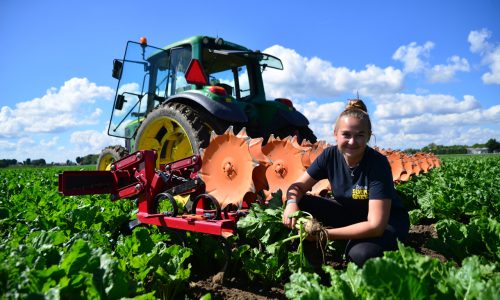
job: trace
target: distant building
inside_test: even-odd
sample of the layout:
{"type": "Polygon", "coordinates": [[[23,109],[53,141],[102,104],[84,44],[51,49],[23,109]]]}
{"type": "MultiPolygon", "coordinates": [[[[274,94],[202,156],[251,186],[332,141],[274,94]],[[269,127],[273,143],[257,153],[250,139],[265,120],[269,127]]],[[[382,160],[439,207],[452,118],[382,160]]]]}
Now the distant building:
{"type": "Polygon", "coordinates": [[[467,150],[467,154],[483,154],[488,153],[488,148],[466,148],[467,150]]]}

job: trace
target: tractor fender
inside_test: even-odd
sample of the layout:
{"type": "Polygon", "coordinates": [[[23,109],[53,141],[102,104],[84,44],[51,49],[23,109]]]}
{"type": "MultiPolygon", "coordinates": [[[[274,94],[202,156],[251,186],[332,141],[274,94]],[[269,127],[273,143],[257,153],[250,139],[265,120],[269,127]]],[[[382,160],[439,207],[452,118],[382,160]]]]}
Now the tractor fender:
{"type": "Polygon", "coordinates": [[[298,111],[294,110],[292,111],[280,110],[282,109],[278,110],[278,114],[281,118],[285,119],[288,124],[299,127],[303,127],[309,125],[309,121],[308,120],[303,114],[298,111]]]}
{"type": "Polygon", "coordinates": [[[195,103],[200,106],[204,108],[213,115],[218,118],[226,121],[244,123],[248,121],[248,119],[245,113],[242,108],[235,103],[224,103],[215,101],[203,95],[192,93],[186,92],[181,94],[175,95],[167,99],[166,102],[177,102],[182,103],[188,105],[192,105],[195,103]]]}

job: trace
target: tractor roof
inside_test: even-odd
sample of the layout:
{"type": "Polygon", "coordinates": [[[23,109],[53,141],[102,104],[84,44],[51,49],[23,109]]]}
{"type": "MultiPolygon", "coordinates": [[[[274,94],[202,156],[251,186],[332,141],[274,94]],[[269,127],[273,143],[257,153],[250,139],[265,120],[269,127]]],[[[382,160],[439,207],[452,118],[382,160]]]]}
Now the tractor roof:
{"type": "MultiPolygon", "coordinates": [[[[216,38],[208,36],[194,36],[187,38],[177,42],[175,42],[164,47],[165,50],[187,44],[202,44],[204,38],[208,38],[211,42],[215,42],[216,38]]],[[[252,50],[243,46],[224,40],[224,48],[228,48],[236,50],[248,51],[252,51],[252,50]]]]}

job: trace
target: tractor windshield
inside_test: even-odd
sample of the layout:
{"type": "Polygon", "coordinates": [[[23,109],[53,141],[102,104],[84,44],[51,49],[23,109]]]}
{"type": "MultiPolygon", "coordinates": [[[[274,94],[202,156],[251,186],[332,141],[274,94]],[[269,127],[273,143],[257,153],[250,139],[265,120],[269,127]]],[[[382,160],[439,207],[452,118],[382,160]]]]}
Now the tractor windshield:
{"type": "Polygon", "coordinates": [[[169,76],[169,52],[162,49],[129,41],[128,43],[124,58],[122,61],[122,69],[118,71],[119,81],[116,94],[114,107],[111,118],[108,131],[109,135],[113,136],[129,138],[133,136],[135,130],[144,117],[146,113],[150,111],[164,99],[169,76]]]}

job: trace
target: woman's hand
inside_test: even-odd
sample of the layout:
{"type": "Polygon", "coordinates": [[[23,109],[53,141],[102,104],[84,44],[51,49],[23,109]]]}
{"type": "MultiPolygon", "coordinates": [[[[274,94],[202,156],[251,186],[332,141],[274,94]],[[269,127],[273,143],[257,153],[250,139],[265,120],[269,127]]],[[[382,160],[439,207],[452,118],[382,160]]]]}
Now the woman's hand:
{"type": "MultiPolygon", "coordinates": [[[[293,200],[298,201],[301,199],[302,195],[309,191],[312,187],[317,181],[310,176],[307,171],[302,174],[300,178],[288,188],[286,196],[288,200],[293,200]]],[[[287,203],[283,215],[283,219],[282,221],[285,226],[289,228],[294,228],[296,222],[296,218],[289,218],[288,216],[298,211],[299,211],[299,207],[296,201],[295,203],[287,203]]]]}
{"type": "Polygon", "coordinates": [[[282,222],[283,220],[283,223],[286,227],[291,229],[294,228],[294,227],[296,223],[296,218],[289,218],[289,214],[290,215],[298,211],[299,209],[297,203],[289,203],[291,204],[287,204],[284,210],[283,217],[282,222]]]}

